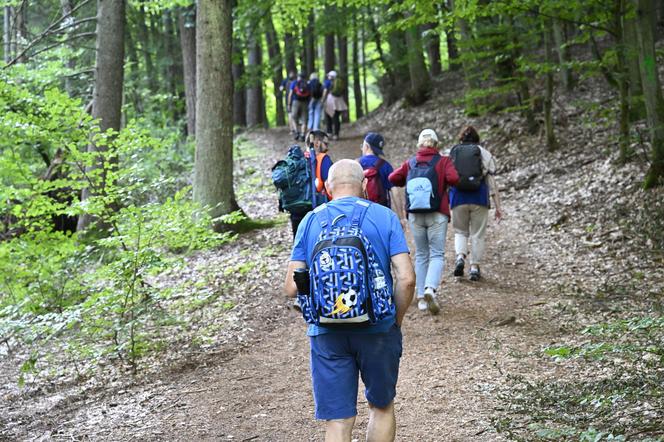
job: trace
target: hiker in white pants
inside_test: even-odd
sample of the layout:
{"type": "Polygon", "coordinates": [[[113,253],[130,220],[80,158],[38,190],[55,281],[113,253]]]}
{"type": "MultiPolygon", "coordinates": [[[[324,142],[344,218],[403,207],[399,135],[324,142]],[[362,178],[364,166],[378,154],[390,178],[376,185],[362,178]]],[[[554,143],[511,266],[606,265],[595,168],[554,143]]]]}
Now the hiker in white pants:
{"type": "Polygon", "coordinates": [[[469,280],[474,281],[480,280],[480,262],[483,256],[485,248],[485,234],[488,221],[491,197],[495,205],[495,219],[499,221],[502,217],[500,197],[493,175],[496,169],[494,157],[485,149],[479,145],[480,139],[476,130],[471,126],[467,126],[461,132],[458,139],[460,143],[452,148],[450,154],[459,176],[459,182],[454,186],[450,188],[450,206],[452,210],[452,224],[455,230],[455,244],[456,258],[454,276],[463,276],[466,259],[470,260],[469,280]],[[468,242],[470,238],[470,256],[468,252],[468,242]]]}

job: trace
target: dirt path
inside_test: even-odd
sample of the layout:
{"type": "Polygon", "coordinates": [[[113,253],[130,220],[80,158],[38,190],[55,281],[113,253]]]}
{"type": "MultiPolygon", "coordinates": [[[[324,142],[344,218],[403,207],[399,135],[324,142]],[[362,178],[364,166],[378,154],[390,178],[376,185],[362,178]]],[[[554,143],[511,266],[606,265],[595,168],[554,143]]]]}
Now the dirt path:
{"type": "MultiPolygon", "coordinates": [[[[308,361],[309,347],[304,323],[298,313],[285,307],[280,288],[289,253],[283,242],[290,238],[289,225],[283,224],[242,242],[246,248],[275,246],[282,267],[267,273],[273,280],[264,282],[265,289],[254,294],[256,304],[275,305],[282,316],[278,321],[252,318],[251,345],[232,353],[209,356],[193,369],[181,370],[120,390],[76,400],[55,421],[32,426],[44,439],[107,440],[196,440],[281,441],[322,440],[322,425],[314,420],[308,361]]],[[[524,229],[508,198],[503,202],[509,216],[499,225],[490,227],[482,282],[474,283],[452,277],[453,231],[448,230],[447,263],[441,290],[442,313],[434,318],[412,306],[403,325],[404,345],[396,403],[399,441],[489,441],[504,440],[494,430],[492,419],[501,405],[497,397],[500,387],[506,384],[510,375],[524,374],[535,375],[538,370],[554,370],[551,365],[526,366],[523,356],[549,343],[556,333],[553,323],[535,315],[533,305],[539,303],[533,270],[525,265],[533,252],[529,243],[522,235],[524,229]]],[[[362,137],[359,129],[351,129],[330,149],[333,159],[358,157],[362,137]]],[[[290,142],[285,131],[273,130],[249,135],[258,145],[266,146],[268,159],[275,156],[270,145],[282,152],[290,142]]],[[[354,438],[363,441],[366,427],[366,401],[360,385],[358,416],[354,438]]],[[[387,150],[389,159],[396,166],[407,155],[403,149],[387,150]]]]}

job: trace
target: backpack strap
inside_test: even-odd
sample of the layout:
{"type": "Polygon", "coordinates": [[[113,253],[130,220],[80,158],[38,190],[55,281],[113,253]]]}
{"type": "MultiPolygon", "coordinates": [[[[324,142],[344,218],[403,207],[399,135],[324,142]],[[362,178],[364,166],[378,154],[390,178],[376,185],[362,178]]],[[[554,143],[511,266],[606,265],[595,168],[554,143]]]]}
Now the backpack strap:
{"type": "Polygon", "coordinates": [[[371,202],[359,198],[356,200],[351,220],[351,227],[360,227],[362,223],[367,210],[371,203],[371,202]]]}
{"type": "Polygon", "coordinates": [[[374,168],[378,173],[379,171],[385,163],[385,160],[381,158],[377,158],[379,159],[374,163],[375,164],[371,167],[374,168]]]}
{"type": "Polygon", "coordinates": [[[329,209],[325,203],[321,205],[316,207],[313,211],[315,217],[319,223],[321,230],[325,231],[332,227],[333,221],[329,209]]]}

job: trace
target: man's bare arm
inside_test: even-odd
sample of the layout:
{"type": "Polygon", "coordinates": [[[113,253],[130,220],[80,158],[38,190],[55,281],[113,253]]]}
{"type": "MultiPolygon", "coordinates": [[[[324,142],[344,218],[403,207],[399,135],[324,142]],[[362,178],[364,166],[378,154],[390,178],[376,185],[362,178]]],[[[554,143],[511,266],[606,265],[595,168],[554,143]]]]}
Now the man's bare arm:
{"type": "Polygon", "coordinates": [[[391,261],[392,266],[395,272],[396,279],[394,293],[397,312],[396,313],[396,321],[398,326],[401,326],[405,314],[413,298],[415,286],[415,276],[409,253],[403,253],[392,256],[391,261]]]}
{"type": "Polygon", "coordinates": [[[302,261],[290,261],[288,267],[285,281],[284,286],[284,290],[285,294],[289,297],[295,297],[297,294],[297,288],[294,281],[293,276],[294,270],[298,268],[306,268],[306,263],[302,261]]]}

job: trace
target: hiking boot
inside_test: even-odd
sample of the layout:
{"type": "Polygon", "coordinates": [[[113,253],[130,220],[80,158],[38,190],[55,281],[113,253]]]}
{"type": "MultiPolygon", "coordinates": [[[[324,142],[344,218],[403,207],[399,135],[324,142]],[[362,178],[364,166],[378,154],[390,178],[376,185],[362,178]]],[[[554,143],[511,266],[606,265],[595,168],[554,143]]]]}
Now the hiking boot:
{"type": "Polygon", "coordinates": [[[427,305],[427,309],[428,309],[431,315],[436,315],[440,312],[440,308],[437,302],[434,289],[430,287],[426,287],[425,290],[424,299],[427,305]]]}
{"type": "Polygon", "coordinates": [[[419,298],[418,301],[418,310],[423,311],[427,310],[428,309],[428,305],[427,301],[423,298],[419,298]]]}
{"type": "Polygon", "coordinates": [[[479,281],[480,277],[480,269],[477,267],[472,267],[469,273],[470,276],[469,277],[470,281],[479,281]]]}
{"type": "Polygon", "coordinates": [[[297,141],[300,139],[300,134],[296,132],[294,134],[294,140],[297,141]]]}
{"type": "Polygon", "coordinates": [[[464,271],[465,261],[463,257],[459,256],[456,261],[455,263],[454,276],[458,277],[463,276],[464,271]]]}

